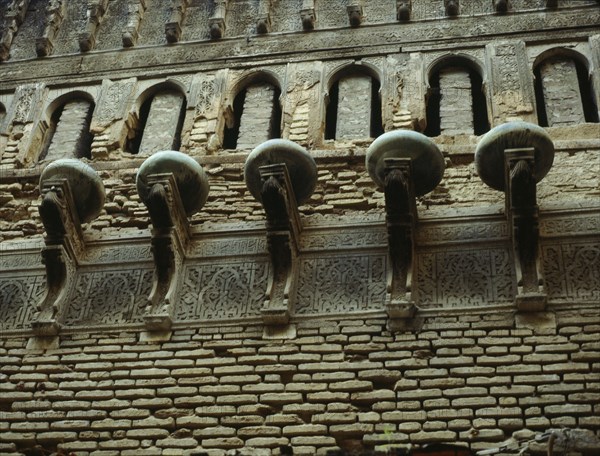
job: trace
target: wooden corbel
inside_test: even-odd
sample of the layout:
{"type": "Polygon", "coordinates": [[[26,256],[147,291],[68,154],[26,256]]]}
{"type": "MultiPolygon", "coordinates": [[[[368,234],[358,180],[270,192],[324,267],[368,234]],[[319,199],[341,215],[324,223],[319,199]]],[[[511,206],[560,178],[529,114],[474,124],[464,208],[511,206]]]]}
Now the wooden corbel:
{"type": "Polygon", "coordinates": [[[108,0],[88,0],[87,16],[87,20],[85,28],[85,31],[79,34],[79,47],[81,52],[87,52],[95,48],[96,42],[96,35],[99,24],[100,24],[107,9],[108,4],[108,0]]]}
{"type": "Polygon", "coordinates": [[[302,7],[300,13],[301,20],[302,22],[303,30],[310,31],[314,29],[315,24],[316,20],[316,16],[314,0],[303,0],[302,7]]]}
{"type": "Polygon", "coordinates": [[[256,28],[258,34],[268,34],[271,30],[271,17],[270,13],[271,5],[272,0],[260,0],[259,7],[259,11],[256,28]]]}
{"type": "Polygon", "coordinates": [[[412,4],[411,0],[397,0],[396,4],[397,10],[397,19],[402,22],[410,20],[410,17],[412,8],[412,4]]]}
{"type": "Polygon", "coordinates": [[[181,26],[183,22],[189,1],[190,0],[171,0],[171,9],[169,21],[165,25],[165,36],[168,43],[177,43],[181,38],[182,29],[181,26]]]}
{"type": "Polygon", "coordinates": [[[519,311],[540,311],[546,308],[547,296],[544,287],[539,255],[539,220],[536,193],[536,185],[549,171],[553,163],[554,149],[552,141],[543,128],[533,124],[522,122],[510,122],[494,128],[483,137],[477,147],[475,158],[477,170],[482,180],[492,188],[505,192],[506,217],[509,224],[517,285],[517,294],[515,298],[515,305],[519,311]]]}
{"type": "Polygon", "coordinates": [[[301,226],[296,200],[287,169],[286,164],[263,165],[259,169],[262,182],[261,197],[266,216],[267,244],[271,260],[271,270],[269,276],[265,302],[261,310],[263,321],[266,325],[283,325],[289,322],[290,312],[293,308],[297,278],[297,259],[299,248],[299,238],[301,226]]]}
{"type": "Polygon", "coordinates": [[[459,13],[459,0],[444,0],[444,4],[446,13],[447,16],[454,17],[458,15],[459,13]]]}
{"type": "Polygon", "coordinates": [[[517,277],[518,291],[516,298],[516,305],[519,310],[530,311],[542,310],[546,307],[547,296],[544,290],[538,252],[539,236],[539,209],[537,205],[536,190],[536,182],[534,174],[535,148],[525,148],[521,149],[505,149],[506,213],[511,230],[512,242],[517,277]]]}
{"type": "Polygon", "coordinates": [[[208,182],[205,174],[200,165],[190,157],[180,152],[165,151],[154,154],[143,163],[138,172],[136,180],[137,189],[141,199],[147,207],[152,224],[151,243],[155,269],[152,289],[148,298],[144,321],[146,328],[151,331],[166,331],[171,328],[176,302],[182,278],[182,270],[185,253],[191,237],[188,216],[200,209],[206,200],[208,193],[208,182]]]}
{"type": "Polygon", "coordinates": [[[412,318],[417,310],[412,297],[413,259],[415,255],[414,234],[418,216],[416,206],[416,199],[412,177],[412,167],[410,158],[385,158],[385,171],[384,188],[387,232],[388,236],[388,265],[386,290],[386,310],[390,319],[412,318]]]}
{"type": "Polygon", "coordinates": [[[244,174],[247,186],[254,197],[261,202],[266,214],[266,228],[267,242],[271,263],[264,305],[261,312],[265,326],[284,326],[288,324],[294,308],[298,271],[297,259],[299,250],[299,242],[301,227],[298,205],[312,194],[316,185],[317,173],[315,161],[302,147],[288,140],[274,139],[261,144],[251,152],[246,161],[244,174]]]}
{"type": "Polygon", "coordinates": [[[435,144],[427,137],[417,132],[406,130],[398,130],[383,134],[374,141],[367,151],[366,164],[369,174],[376,184],[384,190],[388,239],[388,255],[385,306],[388,317],[388,329],[393,330],[405,327],[404,323],[413,318],[417,310],[417,298],[412,286],[414,276],[415,240],[418,218],[415,198],[429,192],[437,186],[443,176],[445,164],[443,156],[435,144]]]}
{"type": "Polygon", "coordinates": [[[209,29],[210,35],[212,39],[219,39],[223,37],[225,33],[226,29],[225,22],[227,7],[228,0],[215,0],[215,7],[213,15],[209,19],[209,29]]]}
{"type": "Polygon", "coordinates": [[[350,27],[358,27],[361,25],[363,18],[363,9],[361,5],[355,3],[347,6],[347,11],[350,27]]]}
{"type": "Polygon", "coordinates": [[[75,159],[56,160],[45,168],[40,179],[40,191],[42,200],[39,211],[45,231],[45,246],[42,250],[42,260],[46,270],[47,289],[37,308],[32,324],[33,332],[39,336],[52,336],[58,334],[64,316],[67,310],[69,295],[75,283],[75,271],[85,251],[85,244],[81,224],[93,220],[101,211],[105,197],[102,182],[96,172],[90,167],[75,159]]]}
{"type": "Polygon", "coordinates": [[[43,34],[42,36],[36,39],[36,53],[38,57],[43,57],[52,54],[54,46],[54,41],[57,34],[63,21],[65,12],[65,0],[51,0],[46,8],[46,23],[43,34]]]}

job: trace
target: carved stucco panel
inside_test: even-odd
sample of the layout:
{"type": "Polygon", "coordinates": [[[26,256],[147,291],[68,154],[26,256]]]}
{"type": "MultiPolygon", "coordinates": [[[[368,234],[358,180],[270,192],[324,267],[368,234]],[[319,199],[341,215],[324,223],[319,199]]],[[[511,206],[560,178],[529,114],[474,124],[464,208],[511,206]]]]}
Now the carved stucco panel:
{"type": "Polygon", "coordinates": [[[43,273],[29,276],[14,276],[0,277],[0,329],[4,330],[25,329],[29,328],[33,316],[36,311],[37,304],[41,301],[43,295],[46,289],[46,281],[43,273]]]}
{"type": "Polygon", "coordinates": [[[600,244],[596,242],[583,242],[577,242],[560,244],[547,242],[542,244],[542,259],[547,291],[550,299],[567,299],[571,300],[599,302],[600,298],[600,244]]]}
{"type": "Polygon", "coordinates": [[[351,255],[309,258],[302,259],[300,263],[296,310],[296,314],[317,314],[340,313],[378,309],[383,309],[386,289],[386,254],[357,254],[351,255]]]}
{"type": "Polygon", "coordinates": [[[238,261],[188,265],[185,267],[180,301],[177,307],[175,319],[180,320],[207,320],[252,317],[259,316],[261,308],[264,302],[267,283],[269,266],[266,259],[258,259],[251,261],[238,261]]]}
{"type": "Polygon", "coordinates": [[[504,248],[488,248],[490,249],[448,250],[434,249],[422,252],[417,257],[417,286],[418,305],[423,308],[434,307],[460,307],[483,306],[489,303],[509,302],[513,300],[516,292],[516,284],[514,280],[513,263],[509,250],[504,248]]]}
{"type": "Polygon", "coordinates": [[[136,323],[141,321],[152,286],[153,269],[147,268],[129,268],[121,270],[101,271],[79,271],[72,297],[66,313],[65,324],[74,326],[87,325],[136,323]]]}

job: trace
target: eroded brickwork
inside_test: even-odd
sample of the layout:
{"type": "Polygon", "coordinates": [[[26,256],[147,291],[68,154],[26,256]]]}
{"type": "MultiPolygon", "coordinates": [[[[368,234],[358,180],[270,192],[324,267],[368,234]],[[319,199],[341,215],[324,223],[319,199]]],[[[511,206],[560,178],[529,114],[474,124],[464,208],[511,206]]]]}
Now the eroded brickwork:
{"type": "Polygon", "coordinates": [[[368,138],[371,133],[371,88],[372,82],[370,77],[364,76],[348,76],[340,79],[338,85],[338,102],[337,106],[336,139],[347,139],[368,138]]]}
{"type": "Polygon", "coordinates": [[[460,133],[472,134],[473,130],[473,105],[471,91],[471,81],[468,72],[463,68],[450,67],[440,70],[440,91],[441,95],[440,104],[440,117],[441,131],[445,134],[462,134],[460,133]]]}
{"type": "Polygon", "coordinates": [[[245,454],[279,454],[279,446],[291,446],[296,455],[324,454],[330,448],[353,448],[359,442],[367,448],[386,448],[443,441],[462,442],[473,450],[488,448],[514,435],[531,436],[551,428],[598,428],[599,354],[597,335],[600,320],[594,311],[560,311],[521,321],[508,314],[427,318],[418,334],[393,334],[385,330],[385,320],[375,317],[298,323],[296,339],[281,342],[262,339],[262,328],[251,325],[228,325],[175,330],[167,340],[153,340],[134,332],[91,333],[62,336],[58,344],[45,350],[27,347],[27,338],[3,338],[0,346],[3,431],[0,438],[2,451],[35,445],[83,454],[167,454],[206,450],[211,454],[225,454],[225,450],[245,448],[245,454]]]}
{"type": "Polygon", "coordinates": [[[240,121],[239,135],[237,141],[237,149],[252,149],[261,143],[272,138],[275,127],[274,123],[277,121],[275,114],[276,110],[275,105],[279,101],[275,99],[275,88],[269,84],[252,84],[245,91],[245,97],[243,109],[240,121]]]}

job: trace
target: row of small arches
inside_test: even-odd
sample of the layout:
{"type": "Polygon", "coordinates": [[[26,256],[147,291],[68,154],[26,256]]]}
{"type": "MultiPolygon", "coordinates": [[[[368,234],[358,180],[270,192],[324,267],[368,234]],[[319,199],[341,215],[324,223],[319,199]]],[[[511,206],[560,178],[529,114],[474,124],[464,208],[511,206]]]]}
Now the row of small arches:
{"type": "MultiPolygon", "coordinates": [[[[427,121],[423,133],[432,137],[442,134],[470,134],[481,135],[490,129],[487,102],[481,68],[477,63],[467,57],[454,57],[432,67],[426,103],[427,121]]],[[[533,71],[538,121],[541,126],[571,125],[586,122],[598,122],[598,113],[587,61],[581,54],[571,51],[551,54],[536,64],[533,71]],[[579,91],[567,91],[556,78],[552,71],[575,78],[579,91]],[[572,117],[556,114],[564,103],[579,104],[579,114],[572,117]],[[560,98],[552,97],[553,93],[560,93],[560,98]]],[[[360,139],[379,136],[383,131],[380,74],[368,65],[354,65],[340,70],[330,80],[324,122],[323,139],[360,139]]],[[[141,95],[127,123],[128,132],[124,150],[133,154],[145,154],[164,149],[179,150],[187,105],[186,96],[181,86],[168,82],[151,87],[141,95]],[[164,133],[161,144],[154,144],[150,135],[144,133],[159,130],[164,133]],[[161,113],[167,110],[172,112],[167,123],[161,113]]],[[[269,139],[281,137],[282,111],[279,101],[281,92],[277,78],[265,73],[257,73],[238,88],[232,103],[233,115],[225,124],[222,131],[222,145],[224,149],[250,149],[269,139]]],[[[73,151],[70,156],[89,157],[93,138],[90,127],[95,104],[92,96],[79,90],[60,97],[50,104],[46,130],[38,159],[55,159],[65,156],[65,143],[73,151]]],[[[0,103],[0,126],[6,114],[6,108],[0,103]]]]}

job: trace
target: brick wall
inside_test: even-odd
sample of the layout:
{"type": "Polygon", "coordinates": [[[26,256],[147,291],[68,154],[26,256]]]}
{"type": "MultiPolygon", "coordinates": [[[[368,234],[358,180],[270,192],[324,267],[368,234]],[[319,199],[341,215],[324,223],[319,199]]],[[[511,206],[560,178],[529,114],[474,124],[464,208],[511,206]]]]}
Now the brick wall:
{"type": "Polygon", "coordinates": [[[563,426],[599,431],[600,349],[597,338],[600,322],[597,312],[580,310],[541,314],[538,319],[515,320],[513,314],[442,316],[426,318],[420,331],[392,334],[385,330],[385,319],[377,317],[297,322],[297,338],[281,341],[264,340],[261,326],[235,324],[179,329],[163,341],[139,333],[117,331],[62,335],[58,343],[41,350],[22,337],[0,339],[0,399],[1,415],[0,450],[5,453],[37,445],[49,450],[62,449],[80,455],[136,455],[185,454],[202,449],[219,456],[229,449],[244,448],[245,455],[278,454],[280,445],[292,446],[295,454],[324,454],[328,448],[384,448],[436,442],[458,442],[476,450],[494,447],[517,431],[521,437],[563,426]]]}

